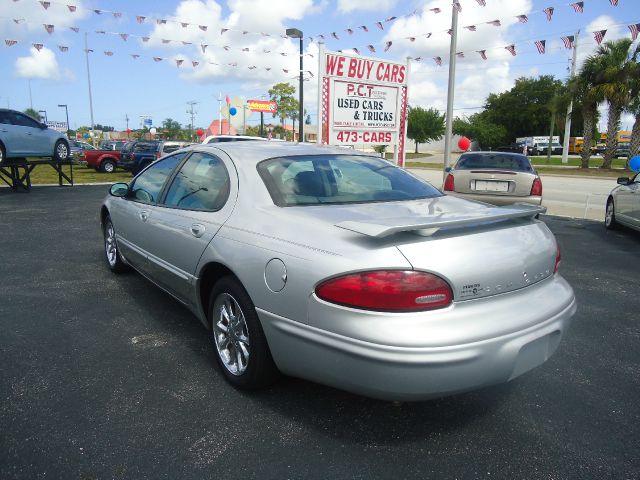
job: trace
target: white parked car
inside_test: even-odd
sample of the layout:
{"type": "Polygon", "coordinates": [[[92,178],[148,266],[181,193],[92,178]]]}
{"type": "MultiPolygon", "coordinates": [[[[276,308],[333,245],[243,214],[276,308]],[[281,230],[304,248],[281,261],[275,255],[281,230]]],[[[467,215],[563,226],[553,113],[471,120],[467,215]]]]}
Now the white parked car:
{"type": "Polygon", "coordinates": [[[640,172],[632,178],[622,177],[617,179],[618,186],[612,190],[607,200],[605,219],[605,227],[608,229],[616,229],[623,225],[631,228],[640,231],[640,172]]]}

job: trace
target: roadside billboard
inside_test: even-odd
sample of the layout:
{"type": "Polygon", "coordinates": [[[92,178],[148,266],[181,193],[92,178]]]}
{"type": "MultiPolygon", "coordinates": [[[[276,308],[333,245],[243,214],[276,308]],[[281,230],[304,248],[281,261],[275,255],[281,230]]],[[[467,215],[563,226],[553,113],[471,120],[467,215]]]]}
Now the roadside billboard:
{"type": "Polygon", "coordinates": [[[404,166],[404,149],[406,133],[407,98],[407,84],[409,65],[382,60],[325,51],[324,45],[320,43],[319,86],[319,103],[318,143],[334,145],[393,145],[395,162],[400,166],[404,166]]]}
{"type": "Polygon", "coordinates": [[[277,110],[277,106],[276,102],[263,100],[247,100],[248,109],[254,112],[271,113],[275,113],[277,110]]]}
{"type": "Polygon", "coordinates": [[[68,127],[66,122],[54,121],[47,121],[45,122],[48,128],[64,133],[68,131],[68,127]]]}

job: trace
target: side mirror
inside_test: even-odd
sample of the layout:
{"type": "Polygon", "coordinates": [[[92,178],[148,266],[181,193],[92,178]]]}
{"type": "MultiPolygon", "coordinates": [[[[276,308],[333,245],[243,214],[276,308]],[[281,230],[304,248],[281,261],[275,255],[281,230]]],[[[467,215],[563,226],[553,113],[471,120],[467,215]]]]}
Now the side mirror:
{"type": "Polygon", "coordinates": [[[126,197],[129,192],[129,185],[125,183],[116,183],[111,186],[109,193],[113,196],[116,197],[126,197]]]}
{"type": "Polygon", "coordinates": [[[447,173],[451,171],[452,169],[452,167],[446,167],[444,171],[447,173]]]}
{"type": "Polygon", "coordinates": [[[617,180],[617,184],[624,185],[625,185],[629,184],[630,181],[628,177],[618,177],[617,180]]]}
{"type": "Polygon", "coordinates": [[[47,129],[48,127],[46,123],[40,123],[40,128],[43,129],[47,129]]]}

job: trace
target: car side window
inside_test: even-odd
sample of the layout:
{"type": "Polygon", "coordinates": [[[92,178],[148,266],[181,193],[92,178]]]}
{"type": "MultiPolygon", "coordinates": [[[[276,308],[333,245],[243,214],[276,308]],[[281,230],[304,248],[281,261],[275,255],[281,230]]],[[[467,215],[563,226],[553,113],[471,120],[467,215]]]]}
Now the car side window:
{"type": "Polygon", "coordinates": [[[149,167],[135,179],[131,188],[131,199],[142,203],[151,204],[157,203],[164,184],[169,176],[175,168],[183,159],[186,153],[180,153],[163,159],[156,162],[149,167]]]}
{"type": "Polygon", "coordinates": [[[12,112],[12,124],[16,125],[34,128],[39,128],[39,123],[27,116],[16,112],[12,112]]]}
{"type": "Polygon", "coordinates": [[[223,162],[215,156],[195,151],[188,159],[177,174],[168,190],[164,203],[166,206],[192,210],[199,210],[216,211],[222,208],[226,202],[229,195],[230,179],[226,168],[223,162]]]}
{"type": "Polygon", "coordinates": [[[12,123],[9,116],[9,112],[4,112],[0,111],[0,124],[8,124],[10,125],[12,123]]]}

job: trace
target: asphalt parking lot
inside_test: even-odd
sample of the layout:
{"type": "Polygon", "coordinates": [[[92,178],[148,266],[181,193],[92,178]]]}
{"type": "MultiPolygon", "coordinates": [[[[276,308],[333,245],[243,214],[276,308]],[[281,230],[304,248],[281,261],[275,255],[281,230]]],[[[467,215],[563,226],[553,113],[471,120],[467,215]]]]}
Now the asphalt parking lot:
{"type": "Polygon", "coordinates": [[[97,211],[108,186],[36,187],[29,194],[0,189],[0,465],[0,479],[61,479],[346,478],[457,478],[640,479],[640,235],[631,231],[607,232],[599,222],[542,217],[559,239],[563,254],[562,273],[574,287],[579,304],[573,325],[558,352],[546,364],[506,385],[428,402],[399,404],[372,400],[288,377],[267,391],[249,394],[232,389],[216,369],[212,348],[205,329],[186,309],[135,273],[115,277],[104,264],[97,211]]]}

